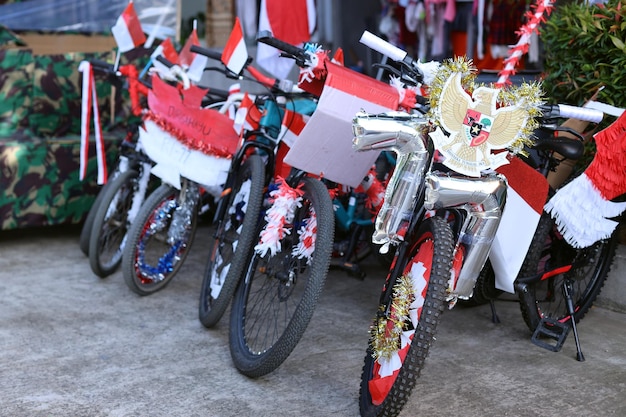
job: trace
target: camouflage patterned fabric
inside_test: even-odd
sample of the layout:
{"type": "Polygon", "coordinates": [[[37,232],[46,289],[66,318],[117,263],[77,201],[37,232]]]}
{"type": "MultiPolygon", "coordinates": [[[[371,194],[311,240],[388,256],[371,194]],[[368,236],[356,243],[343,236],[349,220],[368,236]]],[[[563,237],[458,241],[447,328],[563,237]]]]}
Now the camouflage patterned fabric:
{"type": "MultiPolygon", "coordinates": [[[[80,142],[81,89],[82,75],[78,71],[78,65],[84,59],[107,60],[112,54],[96,54],[70,53],[62,55],[34,56],[29,49],[4,49],[0,48],[0,230],[81,222],[88,212],[100,188],[96,183],[95,145],[91,144],[87,178],[82,182],[78,179],[80,142]]],[[[111,122],[110,113],[112,96],[110,84],[102,74],[95,73],[99,108],[102,120],[108,164],[111,168],[117,159],[119,142],[125,136],[129,110],[128,95],[124,90],[115,96],[116,119],[111,122]]]]}
{"type": "MultiPolygon", "coordinates": [[[[52,141],[38,139],[27,142],[0,142],[0,187],[3,191],[0,195],[0,222],[2,230],[37,226],[76,223],[82,221],[91,206],[99,189],[94,180],[81,182],[78,178],[79,160],[79,147],[76,139],[60,139],[52,141]]],[[[117,157],[117,146],[114,141],[107,141],[107,159],[110,167],[117,157]]],[[[96,178],[96,164],[92,148],[88,167],[87,178],[96,178]]]]}
{"type": "MultiPolygon", "coordinates": [[[[26,46],[25,42],[21,38],[11,31],[4,25],[0,24],[0,47],[4,48],[11,47],[22,46],[26,46]]],[[[0,1],[0,4],[2,4],[2,1],[0,1]]]]}
{"type": "Polygon", "coordinates": [[[9,50],[0,50],[0,142],[4,138],[10,138],[17,133],[24,133],[24,129],[28,129],[28,117],[32,103],[32,97],[33,85],[32,78],[34,70],[34,60],[30,50],[26,50],[11,49],[9,50]]]}

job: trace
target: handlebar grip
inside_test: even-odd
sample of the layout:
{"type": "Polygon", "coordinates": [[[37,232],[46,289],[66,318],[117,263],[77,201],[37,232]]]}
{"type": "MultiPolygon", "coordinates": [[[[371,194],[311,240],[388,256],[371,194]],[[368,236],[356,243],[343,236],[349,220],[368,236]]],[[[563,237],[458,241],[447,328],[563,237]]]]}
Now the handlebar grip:
{"type": "Polygon", "coordinates": [[[161,55],[158,55],[155,59],[168,68],[172,68],[174,65],[174,64],[161,55]]]}
{"type": "Polygon", "coordinates": [[[190,51],[210,58],[219,61],[221,61],[222,53],[218,51],[212,50],[197,45],[193,45],[190,47],[190,51]]]}
{"type": "Polygon", "coordinates": [[[105,73],[112,74],[115,72],[114,67],[114,65],[104,61],[96,60],[89,60],[90,63],[95,71],[103,72],[105,73]]]}
{"type": "Polygon", "coordinates": [[[573,106],[562,104],[555,105],[551,105],[543,106],[544,117],[553,118],[555,117],[560,118],[570,118],[583,121],[598,123],[602,121],[604,114],[602,111],[590,108],[573,106]]]}
{"type": "Polygon", "coordinates": [[[215,96],[219,97],[223,99],[227,99],[230,93],[228,90],[219,89],[211,87],[210,87],[206,95],[207,96],[215,96]]]}
{"type": "Polygon", "coordinates": [[[370,48],[386,56],[395,61],[403,61],[407,55],[407,52],[397,47],[368,31],[364,31],[360,39],[360,42],[370,48]]]}
{"type": "Polygon", "coordinates": [[[261,31],[257,33],[256,41],[266,44],[282,51],[288,54],[293,56],[302,58],[307,56],[305,50],[285,42],[274,37],[270,31],[261,31]]]}
{"type": "Polygon", "coordinates": [[[565,118],[571,118],[583,121],[598,123],[602,121],[604,114],[603,112],[595,109],[560,104],[558,105],[561,116],[565,118]]]}

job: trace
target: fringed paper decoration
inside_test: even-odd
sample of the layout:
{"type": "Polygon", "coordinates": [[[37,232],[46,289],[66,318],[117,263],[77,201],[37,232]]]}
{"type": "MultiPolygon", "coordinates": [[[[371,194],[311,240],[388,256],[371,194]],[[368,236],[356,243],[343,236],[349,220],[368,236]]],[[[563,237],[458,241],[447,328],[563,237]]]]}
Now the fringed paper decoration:
{"type": "Polygon", "coordinates": [[[374,376],[369,382],[369,390],[374,404],[381,404],[394,382],[402,366],[402,362],[407,354],[420,318],[428,286],[428,278],[430,277],[431,263],[428,257],[432,255],[432,248],[425,247],[432,243],[425,243],[421,259],[415,259],[405,274],[399,278],[393,289],[394,297],[389,313],[383,317],[377,318],[371,332],[370,343],[375,361],[374,368],[374,376]]]}
{"type": "Polygon", "coordinates": [[[587,247],[602,239],[609,238],[619,223],[610,219],[619,215],[626,209],[626,202],[617,203],[610,201],[626,192],[626,112],[611,125],[594,136],[596,144],[596,153],[592,162],[584,173],[560,189],[544,208],[554,218],[559,230],[570,245],[577,248],[587,247]]]}
{"type": "Polygon", "coordinates": [[[383,202],[386,191],[384,185],[380,182],[376,176],[376,171],[375,167],[372,167],[369,173],[355,190],[358,193],[366,193],[365,207],[373,213],[376,213],[383,202]]]}
{"type": "Polygon", "coordinates": [[[260,235],[260,240],[254,249],[259,256],[263,257],[269,252],[271,257],[281,251],[281,240],[285,235],[290,233],[290,230],[285,227],[293,221],[296,208],[300,207],[302,198],[303,192],[300,188],[293,188],[288,185],[284,179],[279,177],[277,180],[277,187],[270,192],[271,206],[265,215],[266,224],[260,235]]]}
{"type": "Polygon", "coordinates": [[[311,264],[312,255],[315,249],[315,245],[317,233],[317,221],[316,214],[311,208],[308,218],[303,226],[298,230],[299,240],[297,245],[292,249],[292,255],[300,259],[307,259],[307,264],[311,264]]]}

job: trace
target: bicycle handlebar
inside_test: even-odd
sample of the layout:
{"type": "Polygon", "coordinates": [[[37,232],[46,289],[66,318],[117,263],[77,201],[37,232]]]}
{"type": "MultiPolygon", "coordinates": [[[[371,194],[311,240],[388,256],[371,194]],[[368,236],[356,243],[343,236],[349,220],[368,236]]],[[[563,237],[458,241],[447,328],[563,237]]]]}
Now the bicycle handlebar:
{"type": "Polygon", "coordinates": [[[559,104],[554,105],[542,105],[541,110],[545,119],[560,118],[570,118],[594,123],[598,123],[602,121],[604,114],[602,111],[590,108],[559,104]]]}
{"type": "Polygon", "coordinates": [[[270,31],[259,31],[256,37],[256,41],[273,47],[283,52],[287,56],[295,59],[297,65],[301,67],[304,66],[309,57],[308,53],[304,49],[290,44],[274,37],[270,31]]]}
{"type": "Polygon", "coordinates": [[[221,61],[222,53],[217,51],[208,49],[197,45],[193,45],[190,47],[190,51],[207,57],[218,61],[221,61]]]}
{"type": "Polygon", "coordinates": [[[360,43],[386,56],[395,61],[401,62],[408,56],[407,52],[397,47],[377,36],[368,31],[364,31],[360,39],[360,43]]]}
{"type": "Polygon", "coordinates": [[[413,80],[420,83],[424,80],[424,70],[420,68],[420,63],[409,56],[407,52],[395,46],[370,32],[365,30],[360,38],[360,42],[368,47],[401,64],[404,68],[410,72],[410,75],[413,80]]]}

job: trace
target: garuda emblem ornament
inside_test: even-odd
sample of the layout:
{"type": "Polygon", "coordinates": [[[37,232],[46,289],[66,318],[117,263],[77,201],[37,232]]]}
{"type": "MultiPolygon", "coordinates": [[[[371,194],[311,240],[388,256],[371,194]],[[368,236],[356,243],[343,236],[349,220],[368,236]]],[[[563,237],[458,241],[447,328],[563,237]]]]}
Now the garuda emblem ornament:
{"type": "Polygon", "coordinates": [[[507,152],[493,153],[491,151],[505,149],[518,140],[520,134],[527,122],[529,115],[528,109],[518,104],[497,107],[497,100],[500,90],[483,86],[476,88],[471,95],[466,92],[461,83],[462,73],[455,72],[450,75],[444,84],[437,105],[436,113],[440,127],[430,134],[438,151],[444,156],[444,165],[459,173],[478,178],[483,170],[496,168],[507,163],[507,152]],[[449,134],[446,135],[441,127],[449,134]]]}

